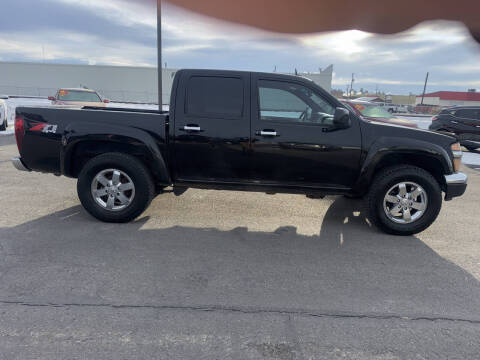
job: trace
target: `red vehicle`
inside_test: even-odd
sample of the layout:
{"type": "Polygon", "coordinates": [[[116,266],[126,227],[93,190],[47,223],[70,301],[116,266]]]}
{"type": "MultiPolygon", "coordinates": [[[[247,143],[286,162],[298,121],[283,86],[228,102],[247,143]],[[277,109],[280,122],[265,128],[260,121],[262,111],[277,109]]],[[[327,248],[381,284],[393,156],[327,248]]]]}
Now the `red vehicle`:
{"type": "Polygon", "coordinates": [[[418,128],[417,124],[411,120],[393,117],[391,113],[386,110],[382,107],[372,103],[364,101],[346,100],[339,100],[344,104],[348,106],[355,114],[361,117],[366,120],[371,121],[387,123],[391,124],[404,126],[414,128],[418,128]]]}
{"type": "Polygon", "coordinates": [[[105,107],[105,104],[111,102],[106,99],[102,99],[100,95],[95,91],[90,89],[78,88],[63,88],[58,90],[56,96],[49,96],[48,99],[51,100],[53,105],[66,105],[79,106],[81,107],[86,106],[105,107]]]}

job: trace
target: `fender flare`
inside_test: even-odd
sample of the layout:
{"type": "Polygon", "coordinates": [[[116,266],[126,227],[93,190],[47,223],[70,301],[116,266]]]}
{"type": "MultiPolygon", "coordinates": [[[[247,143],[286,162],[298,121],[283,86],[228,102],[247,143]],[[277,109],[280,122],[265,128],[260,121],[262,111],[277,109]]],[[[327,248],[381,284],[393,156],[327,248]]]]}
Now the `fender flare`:
{"type": "Polygon", "coordinates": [[[443,174],[449,174],[453,172],[453,165],[449,155],[445,149],[439,145],[429,142],[410,138],[390,137],[380,137],[371,145],[365,157],[365,159],[361,168],[359,178],[354,188],[357,192],[361,192],[366,189],[373,179],[375,175],[375,170],[379,164],[389,156],[400,155],[410,155],[419,158],[423,157],[440,163],[442,168],[440,169],[443,174]]]}
{"type": "Polygon", "coordinates": [[[156,182],[167,185],[171,185],[171,178],[164,158],[155,139],[147,132],[136,128],[120,126],[112,124],[102,124],[101,130],[95,123],[86,121],[86,122],[71,124],[66,127],[62,136],[62,144],[60,154],[60,169],[62,174],[68,176],[72,176],[73,170],[73,161],[72,156],[77,145],[83,142],[107,142],[121,144],[128,144],[136,147],[146,155],[148,161],[147,165],[152,172],[156,182]]]}

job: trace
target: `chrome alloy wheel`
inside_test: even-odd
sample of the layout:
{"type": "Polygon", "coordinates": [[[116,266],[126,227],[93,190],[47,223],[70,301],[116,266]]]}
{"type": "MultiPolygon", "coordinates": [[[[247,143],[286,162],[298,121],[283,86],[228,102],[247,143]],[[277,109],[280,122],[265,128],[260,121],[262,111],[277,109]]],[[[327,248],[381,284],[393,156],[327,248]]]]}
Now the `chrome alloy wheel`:
{"type": "Polygon", "coordinates": [[[116,169],[106,169],[98,173],[93,179],[91,186],[91,193],[96,203],[106,210],[115,211],[119,211],[124,209],[130,205],[134,198],[135,194],[135,187],[133,182],[129,176],[123,171],[116,169]]]}
{"type": "Polygon", "coordinates": [[[389,219],[396,223],[402,224],[406,224],[415,222],[424,214],[427,207],[428,199],[426,192],[421,186],[413,182],[402,182],[393,186],[387,191],[383,202],[383,206],[385,213],[389,219]]]}

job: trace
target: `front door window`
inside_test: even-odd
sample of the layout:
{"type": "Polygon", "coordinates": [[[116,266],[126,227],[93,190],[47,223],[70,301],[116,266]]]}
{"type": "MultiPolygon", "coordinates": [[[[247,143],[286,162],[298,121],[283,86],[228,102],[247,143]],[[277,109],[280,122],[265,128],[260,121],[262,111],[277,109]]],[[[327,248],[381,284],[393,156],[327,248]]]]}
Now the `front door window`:
{"type": "Polygon", "coordinates": [[[301,85],[290,83],[275,81],[259,80],[259,87],[260,119],[266,121],[276,121],[288,123],[308,123],[332,126],[335,108],[311,90],[301,85]]]}

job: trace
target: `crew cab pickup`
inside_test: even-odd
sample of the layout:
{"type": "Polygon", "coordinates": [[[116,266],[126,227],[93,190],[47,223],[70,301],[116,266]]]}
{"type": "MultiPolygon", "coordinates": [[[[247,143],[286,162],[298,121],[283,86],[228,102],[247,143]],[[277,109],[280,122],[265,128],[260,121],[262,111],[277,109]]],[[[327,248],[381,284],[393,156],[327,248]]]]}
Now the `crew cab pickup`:
{"type": "Polygon", "coordinates": [[[401,126],[362,120],[335,98],[311,81],[300,77],[265,73],[205,70],[181,70],[175,75],[170,102],[170,112],[109,108],[84,107],[80,109],[60,108],[16,108],[15,132],[20,157],[13,159],[14,165],[21,170],[45,172],[77,178],[78,195],[84,208],[97,219],[109,222],[125,222],[136,219],[165,187],[173,186],[174,193],[179,195],[189,188],[254,191],[270,193],[297,193],[318,199],[329,194],[365,197],[369,220],[388,233],[404,235],[420,232],[432,223],[440,211],[443,191],[447,200],[462,195],[466,188],[467,176],[459,171],[462,153],[459,144],[451,136],[401,126]]]}

